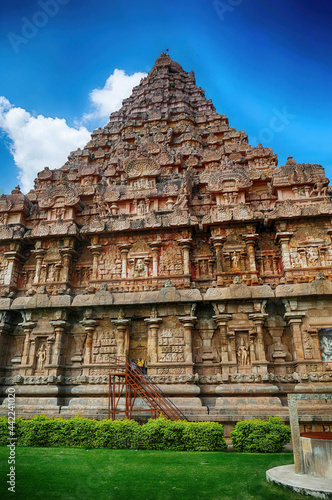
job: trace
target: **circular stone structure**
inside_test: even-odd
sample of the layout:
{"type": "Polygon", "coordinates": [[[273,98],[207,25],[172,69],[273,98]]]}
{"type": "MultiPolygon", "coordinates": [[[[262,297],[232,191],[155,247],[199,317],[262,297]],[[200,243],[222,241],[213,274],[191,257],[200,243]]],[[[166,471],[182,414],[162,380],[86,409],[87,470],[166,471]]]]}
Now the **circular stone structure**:
{"type": "Polygon", "coordinates": [[[332,479],[328,479],[320,477],[316,477],[308,474],[299,474],[295,473],[294,464],[277,467],[270,469],[266,472],[266,479],[271,482],[278,484],[282,486],[293,490],[298,493],[324,499],[332,499],[332,479]]]}
{"type": "Polygon", "coordinates": [[[304,473],[316,477],[326,478],[332,480],[332,432],[309,432],[305,433],[301,433],[301,438],[300,436],[303,462],[304,473]]]}

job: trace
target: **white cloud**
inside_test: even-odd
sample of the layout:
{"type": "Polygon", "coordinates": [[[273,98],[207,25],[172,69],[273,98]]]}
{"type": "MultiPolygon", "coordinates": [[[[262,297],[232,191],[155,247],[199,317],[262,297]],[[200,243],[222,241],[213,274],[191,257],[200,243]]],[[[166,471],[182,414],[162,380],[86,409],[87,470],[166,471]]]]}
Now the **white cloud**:
{"type": "Polygon", "coordinates": [[[91,91],[89,96],[94,110],[90,113],[83,115],[83,122],[98,119],[108,118],[110,114],[120,108],[123,100],[124,99],[130,96],[133,87],[139,84],[140,80],[147,75],[146,73],[138,72],[131,75],[126,75],[125,71],[116,68],[113,73],[108,78],[103,88],[101,89],[96,88],[91,91]]]}
{"type": "Polygon", "coordinates": [[[70,127],[64,119],[46,117],[42,115],[35,116],[24,109],[13,105],[4,97],[0,95],[0,130],[6,134],[10,141],[10,151],[19,170],[19,180],[24,193],[33,187],[33,182],[38,172],[46,166],[53,168],[59,168],[64,164],[69,153],[79,147],[82,148],[90,140],[90,133],[83,123],[100,120],[99,126],[104,125],[105,119],[110,113],[119,109],[124,98],[129,97],[133,87],[138,84],[145,73],[137,73],[127,76],[123,70],[115,69],[106,82],[102,89],[93,89],[89,96],[92,104],[92,111],[84,115],[80,123],[75,127],[70,127]]]}
{"type": "Polygon", "coordinates": [[[19,178],[23,192],[27,192],[33,185],[33,181],[39,171],[48,166],[51,168],[58,168],[62,166],[66,160],[68,155],[71,151],[84,146],[88,141],[90,137],[90,133],[84,126],[77,129],[68,126],[65,119],[53,118],[45,117],[41,115],[33,116],[25,110],[19,107],[14,107],[5,97],[0,97],[0,127],[8,136],[11,142],[10,149],[16,164],[19,170],[19,178]]]}

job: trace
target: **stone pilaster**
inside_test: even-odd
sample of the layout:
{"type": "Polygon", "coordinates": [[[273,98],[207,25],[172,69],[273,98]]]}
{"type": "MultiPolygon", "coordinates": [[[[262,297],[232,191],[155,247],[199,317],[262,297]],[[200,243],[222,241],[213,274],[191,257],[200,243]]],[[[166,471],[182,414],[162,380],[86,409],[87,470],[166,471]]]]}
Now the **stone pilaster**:
{"type": "Polygon", "coordinates": [[[47,343],[46,355],[45,366],[46,368],[50,365],[52,364],[52,355],[53,345],[55,341],[55,337],[51,336],[47,338],[47,343]]]}
{"type": "Polygon", "coordinates": [[[12,327],[6,321],[8,313],[9,312],[5,311],[1,313],[0,314],[0,368],[5,366],[8,347],[9,335],[12,330],[12,327]]]}
{"type": "Polygon", "coordinates": [[[284,231],[276,234],[276,240],[280,243],[281,247],[282,262],[283,264],[284,270],[292,269],[291,268],[290,248],[289,246],[290,240],[294,232],[290,232],[284,231]]]}
{"type": "Polygon", "coordinates": [[[181,247],[183,255],[183,265],[184,275],[188,276],[191,275],[190,260],[190,251],[192,244],[192,240],[188,238],[189,239],[183,239],[179,241],[179,243],[181,247]]]}
{"type": "Polygon", "coordinates": [[[40,280],[41,270],[44,256],[46,252],[46,249],[38,248],[34,250],[32,250],[32,252],[35,256],[36,260],[36,268],[34,280],[34,284],[38,284],[40,280]]]}
{"type": "Polygon", "coordinates": [[[121,278],[127,278],[127,267],[128,253],[130,249],[131,245],[129,244],[122,244],[124,245],[119,245],[119,247],[121,255],[121,278]]]}
{"type": "Polygon", "coordinates": [[[197,318],[193,316],[185,316],[183,317],[179,317],[179,321],[182,323],[184,330],[184,362],[190,365],[186,369],[187,374],[191,374],[193,371],[193,351],[192,332],[197,318]]]}
{"type": "Polygon", "coordinates": [[[25,322],[19,324],[19,326],[22,326],[25,336],[24,344],[23,349],[22,360],[21,362],[22,368],[28,368],[28,367],[32,368],[34,363],[34,357],[32,357],[31,350],[31,344],[33,340],[32,335],[32,331],[35,327],[37,323],[32,321],[23,321],[25,322]]]}
{"type": "Polygon", "coordinates": [[[20,253],[21,248],[21,244],[17,242],[10,244],[10,250],[4,252],[4,256],[7,258],[8,264],[4,278],[4,285],[8,285],[14,287],[18,286],[17,285],[18,276],[19,272],[20,264],[24,256],[20,253]]]}
{"type": "Polygon", "coordinates": [[[216,236],[211,238],[211,242],[215,250],[216,258],[216,271],[217,275],[222,273],[223,271],[222,256],[222,249],[224,244],[226,240],[226,236],[216,236]]]}
{"type": "Polygon", "coordinates": [[[265,351],[264,341],[263,326],[265,321],[268,317],[268,314],[262,313],[252,313],[254,314],[249,314],[249,318],[254,322],[256,331],[256,362],[259,362],[260,367],[262,372],[267,373],[267,363],[265,351]]]}
{"type": "Polygon", "coordinates": [[[84,364],[91,364],[92,360],[93,335],[98,324],[97,320],[91,319],[87,319],[79,322],[82,324],[86,333],[86,337],[84,355],[84,364]]]}
{"type": "Polygon", "coordinates": [[[97,280],[98,278],[98,271],[99,257],[101,253],[102,247],[100,244],[96,244],[88,247],[93,257],[92,275],[91,278],[93,280],[97,280]]]}
{"type": "Polygon", "coordinates": [[[150,245],[152,252],[152,275],[153,277],[157,277],[158,275],[158,265],[159,251],[161,244],[162,243],[156,242],[152,242],[154,243],[150,243],[150,245]]]}
{"type": "Polygon", "coordinates": [[[129,352],[129,326],[132,320],[128,319],[117,319],[115,320],[111,320],[112,324],[116,325],[116,332],[117,348],[118,346],[117,352],[117,356],[120,357],[128,356],[129,352]]]}
{"type": "Polygon", "coordinates": [[[147,360],[149,364],[153,364],[157,363],[158,357],[157,358],[158,352],[158,332],[160,325],[162,322],[162,318],[155,317],[157,318],[148,318],[144,319],[148,326],[147,350],[147,360]]]}
{"type": "Polygon", "coordinates": [[[66,248],[61,248],[59,251],[62,257],[62,274],[61,281],[67,284],[70,280],[70,275],[72,260],[74,256],[77,256],[77,253],[73,248],[69,247],[64,247],[66,248]]]}
{"type": "Polygon", "coordinates": [[[301,311],[295,311],[291,312],[286,312],[284,315],[284,319],[287,323],[290,328],[291,332],[292,342],[293,340],[294,357],[296,361],[304,361],[304,354],[302,337],[301,326],[302,321],[304,316],[305,316],[305,312],[301,311]]]}
{"type": "Polygon", "coordinates": [[[228,349],[227,330],[227,326],[228,322],[232,319],[232,314],[223,313],[213,317],[219,330],[221,342],[221,357],[222,369],[227,371],[226,366],[230,360],[229,361],[228,349]]]}
{"type": "Polygon", "coordinates": [[[53,348],[52,359],[52,365],[58,368],[56,369],[58,370],[60,364],[62,347],[63,339],[64,334],[67,326],[67,322],[63,320],[52,320],[54,321],[50,321],[51,326],[53,326],[55,335],[55,340],[53,348]]]}
{"type": "Polygon", "coordinates": [[[256,267],[255,252],[255,246],[258,238],[258,234],[246,234],[241,237],[244,239],[246,246],[248,256],[249,260],[249,269],[252,273],[256,273],[257,271],[256,267]]]}

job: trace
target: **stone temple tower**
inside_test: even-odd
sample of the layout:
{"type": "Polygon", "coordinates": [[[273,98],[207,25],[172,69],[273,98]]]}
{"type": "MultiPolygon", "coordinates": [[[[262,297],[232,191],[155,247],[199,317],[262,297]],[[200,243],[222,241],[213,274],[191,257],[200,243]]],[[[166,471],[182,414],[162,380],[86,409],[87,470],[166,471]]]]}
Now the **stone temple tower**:
{"type": "MultiPolygon", "coordinates": [[[[6,391],[10,385],[16,388],[18,414],[26,417],[39,413],[67,416],[78,414],[104,419],[107,413],[108,363],[110,356],[123,355],[146,361],[149,375],[189,418],[223,421],[227,433],[235,422],[248,416],[279,415],[288,420],[287,393],[332,391],[332,201],[323,167],[316,164],[298,164],[289,156],[286,165],[277,168],[277,157],[268,146],[250,147],[246,134],[229,126],[227,116],[218,114],[212,103],[196,85],[193,71],[188,73],[164,52],[105,127],[94,131],[85,149],[72,152],[63,166],[53,171],[46,167],[38,174],[34,189],[24,196],[17,187],[10,195],[0,195],[0,340],[1,414],[6,414],[6,391]]],[[[324,402],[307,402],[299,411],[302,426],[316,430],[330,430],[332,408],[324,402]]]]}

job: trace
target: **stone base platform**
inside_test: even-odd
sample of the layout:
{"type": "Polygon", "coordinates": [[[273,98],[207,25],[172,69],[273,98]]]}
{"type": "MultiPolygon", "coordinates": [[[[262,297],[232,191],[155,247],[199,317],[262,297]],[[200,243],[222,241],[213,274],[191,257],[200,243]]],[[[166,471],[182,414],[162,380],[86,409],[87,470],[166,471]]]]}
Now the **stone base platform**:
{"type": "Polygon", "coordinates": [[[327,479],[304,474],[295,474],[294,464],[277,467],[270,469],[266,472],[266,479],[271,482],[278,484],[282,486],[293,490],[298,493],[324,499],[332,499],[332,479],[327,479]]]}

